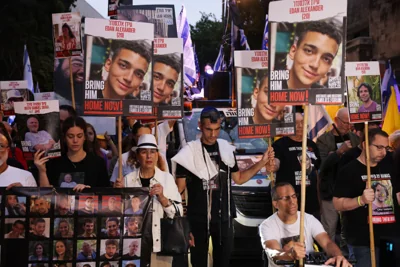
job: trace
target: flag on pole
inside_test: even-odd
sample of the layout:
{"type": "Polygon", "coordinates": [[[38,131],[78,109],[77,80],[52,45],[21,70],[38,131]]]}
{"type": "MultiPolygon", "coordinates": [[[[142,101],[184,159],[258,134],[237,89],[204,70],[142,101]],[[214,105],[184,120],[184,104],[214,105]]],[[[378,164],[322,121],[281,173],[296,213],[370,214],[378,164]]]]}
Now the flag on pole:
{"type": "Polygon", "coordinates": [[[309,139],[314,140],[312,141],[316,142],[317,138],[323,134],[327,131],[329,127],[333,122],[331,118],[323,105],[310,105],[309,107],[309,111],[308,130],[309,128],[308,135],[309,139]]]}
{"type": "Polygon", "coordinates": [[[396,101],[398,106],[398,110],[400,113],[400,92],[397,84],[395,75],[394,74],[389,60],[386,64],[386,70],[381,84],[382,100],[382,104],[383,118],[385,118],[386,112],[388,105],[388,103],[392,93],[391,87],[393,87],[396,95],[396,101]]]}
{"type": "Polygon", "coordinates": [[[249,45],[247,41],[247,37],[245,36],[244,31],[243,29],[239,29],[240,37],[240,47],[244,48],[246,50],[250,50],[250,49],[249,45]]]}
{"type": "Polygon", "coordinates": [[[194,51],[192,46],[192,42],[190,34],[190,28],[187,19],[186,8],[182,4],[182,9],[179,15],[177,22],[177,27],[178,35],[183,39],[184,61],[184,71],[185,75],[184,78],[185,84],[190,86],[195,83],[196,77],[196,70],[194,56],[194,51]]]}
{"type": "Polygon", "coordinates": [[[29,89],[33,94],[34,92],[34,87],[32,75],[32,71],[29,57],[26,45],[24,45],[24,54],[23,58],[24,74],[24,80],[26,80],[28,85],[27,89],[29,89]]]}
{"type": "Polygon", "coordinates": [[[262,49],[263,50],[268,50],[269,46],[268,35],[269,34],[268,31],[268,15],[267,13],[265,21],[265,25],[263,34],[262,49]]]}
{"type": "Polygon", "coordinates": [[[394,83],[389,82],[388,84],[390,87],[385,89],[387,90],[385,91],[390,90],[390,94],[389,99],[387,103],[386,112],[383,123],[382,130],[386,132],[386,133],[390,135],[391,134],[395,131],[400,129],[400,114],[399,110],[400,102],[400,92],[395,79],[394,75],[392,74],[393,79],[389,79],[394,83]]]}
{"type": "Polygon", "coordinates": [[[224,47],[222,44],[220,47],[219,53],[214,65],[213,70],[216,71],[224,71],[226,66],[225,67],[224,58],[224,47]]]}

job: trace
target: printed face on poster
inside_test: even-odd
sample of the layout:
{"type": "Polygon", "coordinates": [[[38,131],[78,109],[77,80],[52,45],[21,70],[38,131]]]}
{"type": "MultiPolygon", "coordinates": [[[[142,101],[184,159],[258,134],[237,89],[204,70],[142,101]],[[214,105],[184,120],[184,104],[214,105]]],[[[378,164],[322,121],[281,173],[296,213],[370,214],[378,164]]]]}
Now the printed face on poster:
{"type": "Polygon", "coordinates": [[[61,58],[73,56],[77,56],[82,54],[81,29],[81,18],[79,13],[58,13],[56,14],[52,14],[53,30],[54,49],[55,53],[55,58],[61,58]]]}
{"type": "Polygon", "coordinates": [[[118,10],[118,20],[123,20],[150,23],[154,25],[154,38],[174,38],[178,37],[177,33],[177,29],[175,12],[174,5],[132,5],[130,6],[121,6],[118,10]]]}
{"type": "Polygon", "coordinates": [[[0,81],[1,97],[1,109],[5,116],[15,115],[14,108],[14,103],[28,101],[29,95],[27,81],[24,80],[20,81],[0,81]]]}
{"type": "Polygon", "coordinates": [[[180,38],[156,38],[154,41],[153,72],[152,88],[153,90],[153,101],[158,107],[157,111],[159,119],[175,119],[182,118],[183,114],[183,40],[180,38]]]}
{"type": "Polygon", "coordinates": [[[84,115],[104,115],[108,116],[121,115],[127,115],[152,116],[153,108],[151,86],[151,70],[153,34],[153,25],[147,23],[87,18],[85,24],[86,43],[85,66],[84,109],[84,115]]]}
{"type": "Polygon", "coordinates": [[[347,94],[347,99],[350,122],[353,123],[371,121],[382,121],[382,104],[379,62],[346,62],[347,94]]]}
{"type": "Polygon", "coordinates": [[[61,156],[60,137],[59,105],[57,100],[51,100],[47,101],[37,101],[19,102],[15,103],[15,110],[18,133],[21,139],[21,143],[24,156],[27,160],[33,160],[33,155],[36,151],[41,150],[45,151],[45,156],[56,157],[61,156]]]}
{"type": "Polygon", "coordinates": [[[304,1],[288,0],[271,2],[269,8],[269,23],[270,27],[269,36],[269,65],[270,69],[269,80],[269,103],[297,105],[306,104],[315,104],[336,105],[344,103],[344,90],[345,86],[344,71],[346,32],[347,0],[332,1],[328,0],[316,0],[304,1]]]}
{"type": "Polygon", "coordinates": [[[235,59],[235,66],[236,84],[238,103],[238,132],[239,138],[259,138],[280,135],[293,135],[295,132],[295,121],[291,106],[271,104],[268,104],[269,83],[268,82],[268,51],[261,50],[257,51],[235,51],[234,55],[235,59]]]}

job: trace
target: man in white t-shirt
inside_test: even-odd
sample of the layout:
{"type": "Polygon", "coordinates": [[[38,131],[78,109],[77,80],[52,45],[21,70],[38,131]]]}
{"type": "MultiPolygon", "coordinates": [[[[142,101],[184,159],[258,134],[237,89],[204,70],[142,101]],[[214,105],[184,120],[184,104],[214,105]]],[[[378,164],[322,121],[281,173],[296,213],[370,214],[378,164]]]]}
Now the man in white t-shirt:
{"type": "Polygon", "coordinates": [[[313,252],[313,244],[315,239],[331,259],[325,262],[326,265],[333,264],[336,266],[348,267],[352,266],[343,256],[337,245],[331,240],[320,222],[313,216],[306,213],[304,220],[304,226],[305,244],[299,243],[300,221],[300,213],[298,210],[297,196],[294,189],[290,183],[277,183],[272,190],[273,205],[278,211],[265,220],[259,227],[259,232],[261,237],[261,241],[268,257],[270,267],[277,267],[273,260],[280,260],[289,261],[298,260],[305,257],[308,253],[313,252]]]}
{"type": "Polygon", "coordinates": [[[30,172],[13,167],[7,164],[7,160],[10,147],[11,139],[7,137],[0,133],[0,187],[7,187],[7,189],[14,187],[36,187],[37,184],[34,178],[30,172]]]}

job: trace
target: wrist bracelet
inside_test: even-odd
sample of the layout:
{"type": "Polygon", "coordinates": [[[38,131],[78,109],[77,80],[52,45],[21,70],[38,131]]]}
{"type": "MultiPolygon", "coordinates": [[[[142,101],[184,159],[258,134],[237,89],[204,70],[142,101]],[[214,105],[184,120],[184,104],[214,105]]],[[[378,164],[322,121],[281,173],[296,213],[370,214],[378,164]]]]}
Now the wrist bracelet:
{"type": "Polygon", "coordinates": [[[364,205],[362,204],[361,203],[361,196],[358,196],[357,200],[358,204],[360,207],[364,205]]]}

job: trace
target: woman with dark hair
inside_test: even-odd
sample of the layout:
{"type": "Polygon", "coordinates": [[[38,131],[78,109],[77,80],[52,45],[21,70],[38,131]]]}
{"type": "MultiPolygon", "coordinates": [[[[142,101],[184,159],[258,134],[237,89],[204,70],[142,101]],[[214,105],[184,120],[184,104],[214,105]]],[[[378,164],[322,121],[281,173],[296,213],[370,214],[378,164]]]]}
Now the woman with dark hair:
{"type": "Polygon", "coordinates": [[[37,151],[34,156],[34,162],[39,171],[40,186],[45,187],[54,186],[59,187],[64,180],[62,174],[69,173],[77,173],[78,177],[83,177],[83,181],[75,186],[73,190],[81,191],[85,188],[94,187],[106,187],[110,185],[108,179],[106,166],[103,159],[93,153],[90,153],[87,147],[87,125],[84,119],[80,117],[70,117],[65,120],[62,126],[62,139],[64,143],[61,157],[51,159],[48,157],[43,157],[45,151],[37,151]]]}
{"type": "Polygon", "coordinates": [[[73,232],[70,225],[69,221],[65,219],[61,219],[58,223],[57,231],[54,233],[55,238],[72,238],[73,236],[73,232]]]}
{"type": "Polygon", "coordinates": [[[29,256],[29,261],[48,261],[48,257],[47,257],[44,245],[42,242],[38,242],[34,244],[34,249],[33,254],[29,256]]]}
{"type": "Polygon", "coordinates": [[[55,250],[53,260],[61,261],[72,260],[72,247],[64,240],[59,240],[55,242],[54,248],[55,250]]]}
{"type": "Polygon", "coordinates": [[[23,153],[21,149],[15,146],[15,145],[12,141],[9,131],[8,131],[3,123],[0,123],[0,134],[2,134],[7,138],[9,145],[10,149],[8,155],[7,164],[14,167],[23,169],[27,170],[28,168],[27,163],[24,157],[23,158],[23,153]]]}
{"type": "Polygon", "coordinates": [[[56,41],[57,43],[61,43],[61,51],[67,50],[71,50],[76,49],[77,41],[75,36],[72,31],[70,27],[67,23],[64,23],[62,26],[62,35],[58,37],[56,41]]]}
{"type": "Polygon", "coordinates": [[[19,203],[18,197],[15,195],[6,195],[5,204],[5,215],[8,216],[25,216],[26,214],[26,207],[24,203],[19,203]]]}

